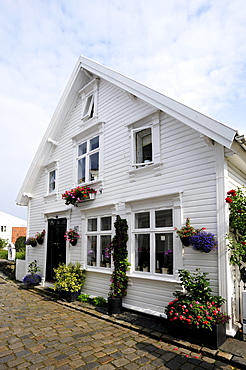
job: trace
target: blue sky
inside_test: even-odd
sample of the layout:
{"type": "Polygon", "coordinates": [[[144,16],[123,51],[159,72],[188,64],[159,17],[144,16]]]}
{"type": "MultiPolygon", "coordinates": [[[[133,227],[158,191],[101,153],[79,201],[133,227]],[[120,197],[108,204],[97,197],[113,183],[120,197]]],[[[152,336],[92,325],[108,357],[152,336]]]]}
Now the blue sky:
{"type": "Polygon", "coordinates": [[[14,205],[16,197],[39,144],[77,60],[79,55],[83,55],[120,72],[238,130],[241,134],[246,134],[246,45],[245,41],[246,29],[246,0],[92,0],[88,1],[84,0],[0,0],[0,109],[1,113],[0,124],[1,129],[0,142],[1,159],[0,210],[22,218],[26,218],[26,208],[14,205]]]}

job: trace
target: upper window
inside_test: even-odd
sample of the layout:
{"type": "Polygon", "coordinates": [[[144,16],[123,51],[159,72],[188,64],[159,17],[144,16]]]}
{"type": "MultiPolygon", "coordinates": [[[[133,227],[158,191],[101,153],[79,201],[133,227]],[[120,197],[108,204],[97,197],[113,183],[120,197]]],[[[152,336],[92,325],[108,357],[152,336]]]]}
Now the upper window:
{"type": "Polygon", "coordinates": [[[49,172],[49,184],[48,189],[49,187],[49,193],[51,193],[55,191],[56,187],[56,170],[53,170],[49,172]]]}
{"type": "Polygon", "coordinates": [[[99,175],[99,153],[100,145],[99,135],[85,141],[78,145],[78,183],[85,183],[97,180],[99,175]]]}
{"type": "Polygon", "coordinates": [[[151,127],[139,130],[135,130],[133,131],[134,135],[134,147],[135,151],[134,156],[134,160],[135,164],[144,164],[152,162],[153,158],[152,149],[152,132],[151,127]]]}
{"type": "Polygon", "coordinates": [[[82,113],[82,119],[89,119],[93,117],[94,115],[94,95],[92,94],[87,97],[86,98],[84,105],[84,109],[82,113]]]}
{"type": "Polygon", "coordinates": [[[6,232],[6,226],[1,226],[1,232],[6,232]]]}
{"type": "Polygon", "coordinates": [[[81,94],[82,102],[82,107],[81,120],[86,121],[97,116],[97,105],[98,85],[98,79],[94,79],[91,81],[79,91],[79,94],[81,94]]]}
{"type": "MultiPolygon", "coordinates": [[[[151,164],[160,165],[160,128],[159,115],[160,114],[156,113],[141,120],[129,125],[129,131],[131,138],[131,157],[132,166],[136,168],[142,168],[147,166],[151,164]]],[[[158,166],[155,166],[158,172],[158,166]]]]}
{"type": "Polygon", "coordinates": [[[152,274],[156,273],[161,274],[173,274],[173,241],[174,235],[173,226],[173,218],[172,209],[165,209],[161,210],[153,210],[135,213],[134,224],[135,255],[135,271],[147,272],[152,274]]]}
{"type": "Polygon", "coordinates": [[[87,265],[107,268],[111,268],[111,254],[110,247],[112,235],[112,216],[105,216],[103,217],[97,217],[88,219],[87,226],[87,265]]]}

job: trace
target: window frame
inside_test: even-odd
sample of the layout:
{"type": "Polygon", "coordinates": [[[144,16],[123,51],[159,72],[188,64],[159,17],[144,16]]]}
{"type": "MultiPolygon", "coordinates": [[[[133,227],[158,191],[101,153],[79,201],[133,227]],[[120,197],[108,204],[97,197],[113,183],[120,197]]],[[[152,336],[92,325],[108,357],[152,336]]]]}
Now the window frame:
{"type": "Polygon", "coordinates": [[[103,215],[92,215],[86,219],[85,239],[86,247],[85,249],[86,253],[85,260],[85,264],[87,268],[100,269],[107,271],[112,268],[112,254],[107,262],[106,256],[102,257],[102,237],[109,237],[109,243],[111,242],[113,235],[113,216],[109,214],[103,215]],[[88,237],[96,237],[96,251],[95,264],[92,265],[93,260],[89,262],[88,253],[88,237]],[[110,217],[111,228],[107,230],[102,230],[102,219],[110,217]],[[89,230],[89,220],[97,220],[96,225],[97,230],[89,230]],[[108,262],[109,264],[107,267],[108,262]]]}
{"type": "Polygon", "coordinates": [[[160,140],[160,115],[159,111],[155,111],[155,112],[136,121],[128,125],[128,129],[130,141],[130,151],[131,155],[130,162],[130,167],[128,172],[130,177],[130,182],[136,181],[135,175],[137,171],[140,171],[152,168],[155,176],[159,176],[161,173],[161,163],[160,140]],[[147,129],[151,129],[152,149],[152,160],[148,162],[149,161],[137,163],[136,152],[136,134],[141,131],[147,129]]]}
{"type": "Polygon", "coordinates": [[[153,148],[153,128],[150,124],[149,126],[145,126],[134,129],[133,128],[131,132],[132,138],[132,164],[134,167],[143,166],[149,165],[154,163],[153,157],[154,159],[153,148]],[[137,134],[141,132],[146,130],[149,129],[151,130],[151,142],[152,146],[151,151],[151,160],[147,160],[140,162],[137,161],[138,153],[138,142],[137,134]]]}
{"type": "Polygon", "coordinates": [[[175,274],[175,260],[176,256],[175,249],[175,241],[174,218],[174,210],[173,206],[164,206],[162,207],[156,207],[138,210],[134,210],[132,213],[132,236],[133,244],[132,248],[133,252],[133,265],[132,263],[133,274],[152,277],[153,276],[162,278],[165,277],[165,278],[169,277],[173,278],[175,274]],[[161,274],[161,266],[157,267],[156,251],[157,253],[156,235],[161,235],[172,234],[172,243],[173,257],[172,264],[173,270],[172,274],[161,274]],[[147,271],[138,270],[136,264],[137,260],[136,251],[137,246],[136,241],[136,235],[149,235],[149,270],[147,271]],[[156,212],[165,210],[172,210],[172,226],[162,227],[155,227],[155,218],[156,212]],[[140,214],[143,213],[149,213],[149,227],[136,227],[135,222],[136,214],[140,214]]]}
{"type": "Polygon", "coordinates": [[[101,152],[100,148],[101,144],[101,138],[99,133],[94,134],[96,135],[91,136],[85,140],[81,141],[77,143],[77,155],[76,160],[77,166],[76,164],[77,174],[77,181],[76,181],[78,185],[91,183],[97,181],[98,181],[100,172],[100,162],[101,152]],[[91,180],[90,177],[90,157],[94,154],[95,154],[98,153],[98,173],[97,177],[91,180]],[[85,181],[79,181],[79,161],[83,159],[84,157],[85,159],[85,181]],[[91,140],[92,140],[97,137],[98,137],[98,147],[92,150],[90,150],[90,146],[91,140]],[[86,153],[81,153],[83,154],[79,155],[79,146],[83,144],[86,143],[86,153]]]}
{"type": "Polygon", "coordinates": [[[95,78],[88,83],[81,89],[77,92],[81,97],[82,101],[81,118],[81,122],[87,121],[94,120],[92,119],[97,118],[98,102],[98,87],[99,79],[95,78]],[[91,100],[88,104],[88,102],[91,97],[91,100]]]}
{"type": "Polygon", "coordinates": [[[57,175],[57,171],[55,168],[48,171],[48,194],[52,194],[56,192],[56,185],[57,175]],[[54,180],[52,183],[51,175],[54,171],[54,180]],[[54,183],[54,187],[52,191],[51,189],[51,184],[54,183]]]}

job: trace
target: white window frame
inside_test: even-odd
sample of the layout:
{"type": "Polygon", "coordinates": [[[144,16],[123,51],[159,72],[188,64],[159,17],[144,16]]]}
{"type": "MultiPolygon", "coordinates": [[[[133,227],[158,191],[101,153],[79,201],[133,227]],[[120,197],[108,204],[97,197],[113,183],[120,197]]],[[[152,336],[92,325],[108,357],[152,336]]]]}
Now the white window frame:
{"type": "Polygon", "coordinates": [[[132,129],[131,133],[132,137],[132,165],[135,166],[142,166],[149,165],[154,163],[153,156],[153,127],[151,126],[146,126],[135,129],[132,129]],[[140,162],[137,161],[138,154],[137,151],[138,146],[137,139],[137,134],[143,131],[148,129],[150,129],[151,133],[151,139],[152,147],[151,160],[148,160],[140,162]]]}
{"type": "Polygon", "coordinates": [[[98,110],[98,85],[99,79],[94,79],[91,81],[85,86],[80,90],[78,92],[81,96],[82,102],[81,121],[88,121],[97,118],[98,110]],[[90,97],[91,101],[89,102],[90,97]]]}
{"type": "Polygon", "coordinates": [[[112,255],[110,261],[111,262],[107,262],[111,265],[107,266],[106,265],[106,261],[104,266],[103,261],[105,260],[101,254],[101,237],[104,236],[110,236],[110,241],[112,240],[113,232],[113,221],[114,223],[113,216],[110,214],[105,214],[103,215],[92,216],[87,218],[86,217],[85,246],[86,244],[85,252],[86,250],[85,263],[87,267],[87,268],[107,270],[111,269],[112,265],[112,255]],[[96,255],[95,266],[91,265],[88,255],[88,237],[92,237],[92,236],[96,237],[97,251],[96,255]],[[101,219],[106,217],[110,217],[111,219],[111,229],[109,230],[101,230],[101,219]],[[96,219],[97,221],[97,230],[93,231],[88,231],[89,220],[93,220],[91,219],[96,219]]]}
{"type": "MultiPolygon", "coordinates": [[[[156,248],[155,235],[158,234],[172,234],[173,236],[172,241],[173,239],[173,270],[174,268],[174,263],[175,255],[174,250],[175,232],[173,223],[174,221],[174,212],[172,207],[163,207],[159,208],[152,208],[139,211],[133,213],[133,226],[132,233],[133,235],[134,263],[133,269],[135,273],[145,274],[152,275],[156,275],[161,276],[161,271],[157,272],[157,270],[161,268],[161,266],[157,267],[157,261],[155,261],[156,252],[156,248]],[[135,264],[136,258],[135,251],[136,235],[141,235],[143,234],[150,235],[149,266],[149,271],[137,271],[135,264]],[[160,211],[164,211],[167,210],[172,210],[172,226],[164,227],[155,227],[155,212],[160,211]],[[135,220],[136,214],[146,213],[148,211],[150,218],[150,224],[148,228],[135,228],[135,220]]],[[[174,274],[168,274],[168,276],[173,276],[174,274]]]]}
{"type": "Polygon", "coordinates": [[[56,192],[56,183],[57,173],[56,169],[53,169],[49,171],[48,178],[48,193],[51,194],[55,192],[56,192]],[[52,173],[54,173],[54,181],[52,181],[51,176],[52,173]],[[54,189],[51,190],[51,184],[53,184],[54,182],[54,189]]]}
{"type": "Polygon", "coordinates": [[[77,148],[77,184],[79,185],[94,182],[98,180],[100,171],[100,136],[101,135],[97,134],[87,139],[78,143],[77,148]],[[89,179],[90,175],[90,156],[91,156],[96,153],[98,153],[98,176],[92,180],[89,179]],[[79,167],[79,161],[84,158],[85,158],[85,181],[83,182],[79,182],[79,177],[78,173],[79,167]],[[97,149],[90,150],[90,141],[94,138],[95,138],[98,137],[99,144],[97,149]],[[79,155],[78,156],[79,146],[85,143],[86,143],[86,153],[79,155]]]}
{"type": "Polygon", "coordinates": [[[46,193],[45,197],[48,197],[54,195],[58,196],[58,192],[59,166],[59,161],[55,161],[48,164],[43,168],[45,168],[46,184],[46,193]],[[53,191],[50,191],[50,175],[54,170],[55,172],[55,187],[53,191]]]}
{"type": "Polygon", "coordinates": [[[154,170],[155,176],[159,176],[161,173],[161,164],[160,141],[160,121],[159,112],[156,112],[135,122],[128,125],[129,136],[130,140],[131,162],[129,171],[130,178],[130,182],[135,181],[135,177],[136,171],[142,170],[144,169],[151,168],[154,170]],[[151,129],[152,153],[152,160],[141,163],[138,163],[136,159],[137,155],[136,150],[137,146],[136,139],[137,133],[147,129],[151,129]]]}
{"type": "Polygon", "coordinates": [[[81,184],[85,185],[88,184],[88,185],[97,183],[101,183],[102,179],[103,169],[103,144],[104,140],[103,136],[104,130],[104,123],[102,122],[95,122],[87,128],[83,130],[78,134],[76,136],[72,137],[74,155],[73,156],[74,160],[73,173],[73,180],[74,186],[80,185],[81,184]],[[78,146],[84,142],[89,140],[97,136],[99,136],[99,172],[97,180],[90,181],[83,183],[78,183],[78,146]]]}

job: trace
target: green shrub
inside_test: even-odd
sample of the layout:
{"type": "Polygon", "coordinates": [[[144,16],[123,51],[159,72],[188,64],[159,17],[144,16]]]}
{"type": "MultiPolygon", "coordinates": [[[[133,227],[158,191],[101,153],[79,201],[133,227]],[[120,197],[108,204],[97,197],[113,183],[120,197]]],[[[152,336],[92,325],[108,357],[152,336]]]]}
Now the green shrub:
{"type": "Polygon", "coordinates": [[[25,250],[21,250],[17,252],[16,253],[16,259],[25,260],[25,250]]]}
{"type": "Polygon", "coordinates": [[[78,296],[78,300],[82,302],[88,302],[93,305],[99,307],[103,307],[107,305],[107,302],[105,298],[99,296],[97,297],[90,297],[90,295],[86,294],[81,294],[78,296]]]}
{"type": "Polygon", "coordinates": [[[8,259],[8,251],[6,250],[0,250],[0,259],[8,259]]]}
{"type": "Polygon", "coordinates": [[[0,249],[2,249],[7,246],[8,243],[7,240],[0,238],[0,249]]]}
{"type": "Polygon", "coordinates": [[[25,245],[26,237],[24,236],[19,236],[16,240],[15,244],[16,252],[24,251],[23,250],[23,249],[25,250],[26,243],[25,245]]]}

